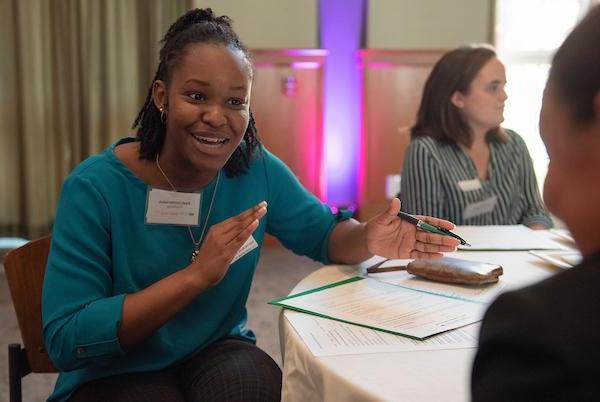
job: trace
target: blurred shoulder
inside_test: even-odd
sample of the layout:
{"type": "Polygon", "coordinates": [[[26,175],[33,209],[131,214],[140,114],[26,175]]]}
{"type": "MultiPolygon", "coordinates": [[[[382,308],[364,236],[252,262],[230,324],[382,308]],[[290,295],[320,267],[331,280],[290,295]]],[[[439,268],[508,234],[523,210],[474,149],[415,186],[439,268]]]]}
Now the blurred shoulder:
{"type": "Polygon", "coordinates": [[[104,181],[116,175],[123,175],[126,170],[125,166],[117,158],[115,154],[115,147],[120,144],[127,144],[136,140],[132,138],[123,138],[110,145],[101,152],[88,157],[77,165],[67,177],[66,182],[78,179],[84,179],[90,181],[104,181]]]}
{"type": "Polygon", "coordinates": [[[502,294],[490,307],[485,315],[482,331],[482,337],[512,333],[520,333],[524,336],[529,336],[527,328],[537,328],[535,334],[545,333],[547,338],[557,337],[557,343],[561,339],[571,336],[585,337],[584,333],[588,325],[592,328],[596,325],[600,326],[600,316],[595,313],[600,306],[600,293],[597,288],[600,283],[600,252],[581,265],[530,286],[514,291],[502,294]],[[549,332],[538,331],[543,327],[549,332]]]}
{"type": "Polygon", "coordinates": [[[526,144],[522,136],[515,131],[511,129],[504,128],[504,130],[507,136],[507,140],[506,143],[513,147],[519,147],[517,148],[526,147],[526,144]]]}
{"type": "Polygon", "coordinates": [[[418,137],[412,138],[409,144],[409,149],[422,151],[434,154],[438,152],[449,145],[449,144],[441,142],[431,137],[427,136],[422,136],[418,137]]]}

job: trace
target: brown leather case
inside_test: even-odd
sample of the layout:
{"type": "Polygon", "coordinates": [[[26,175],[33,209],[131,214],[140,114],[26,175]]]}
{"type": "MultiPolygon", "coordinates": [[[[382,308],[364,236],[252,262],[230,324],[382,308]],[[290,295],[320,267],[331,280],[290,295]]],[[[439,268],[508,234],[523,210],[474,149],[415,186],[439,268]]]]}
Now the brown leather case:
{"type": "Polygon", "coordinates": [[[409,263],[406,268],[407,272],[428,279],[441,282],[477,285],[497,282],[500,275],[503,275],[503,269],[500,265],[482,262],[478,262],[446,257],[439,259],[421,259],[415,260],[409,263]]]}

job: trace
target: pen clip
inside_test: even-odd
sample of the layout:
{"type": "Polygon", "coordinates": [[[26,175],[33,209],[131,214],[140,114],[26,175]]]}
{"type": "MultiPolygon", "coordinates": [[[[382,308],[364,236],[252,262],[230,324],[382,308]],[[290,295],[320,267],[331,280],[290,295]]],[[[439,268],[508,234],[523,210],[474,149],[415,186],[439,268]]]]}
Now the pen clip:
{"type": "Polygon", "coordinates": [[[456,239],[459,240],[461,245],[463,245],[472,246],[467,242],[466,242],[463,238],[447,229],[442,227],[429,224],[428,225],[434,228],[440,233],[440,232],[446,235],[456,239]]]}

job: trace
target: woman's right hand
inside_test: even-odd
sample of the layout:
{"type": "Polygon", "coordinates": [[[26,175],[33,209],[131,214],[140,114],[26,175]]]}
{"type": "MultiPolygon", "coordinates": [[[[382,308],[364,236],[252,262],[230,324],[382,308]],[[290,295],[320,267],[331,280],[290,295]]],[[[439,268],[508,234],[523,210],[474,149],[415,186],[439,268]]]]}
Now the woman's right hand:
{"type": "Polygon", "coordinates": [[[267,208],[267,204],[265,200],[255,206],[243,212],[224,221],[214,225],[210,228],[201,246],[195,259],[188,267],[206,286],[211,287],[217,284],[225,275],[235,255],[241,247],[258,226],[260,219],[266,214],[267,208]]]}

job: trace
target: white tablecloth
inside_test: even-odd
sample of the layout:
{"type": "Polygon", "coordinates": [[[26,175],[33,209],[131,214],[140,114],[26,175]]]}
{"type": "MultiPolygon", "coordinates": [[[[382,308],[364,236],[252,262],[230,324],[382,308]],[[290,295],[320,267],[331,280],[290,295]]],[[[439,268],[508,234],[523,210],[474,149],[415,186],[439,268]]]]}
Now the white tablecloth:
{"type": "MultiPolygon", "coordinates": [[[[280,319],[280,338],[283,360],[283,379],[282,400],[286,402],[333,401],[420,401],[470,401],[469,387],[472,361],[476,349],[465,349],[387,353],[314,357],[292,325],[286,320],[286,314],[294,313],[283,309],[280,319]]],[[[527,252],[482,252],[461,251],[447,256],[502,264],[505,274],[500,278],[506,285],[504,291],[528,285],[561,271],[527,252]]],[[[362,273],[370,261],[359,266],[326,266],[314,272],[301,281],[290,293],[296,293],[362,273]]]]}

